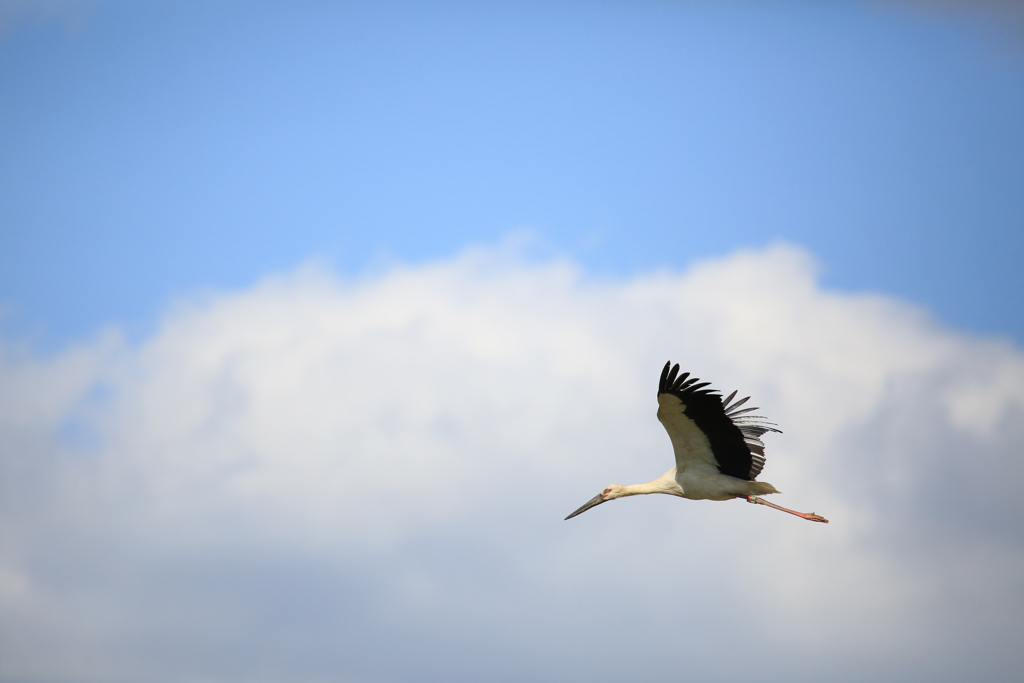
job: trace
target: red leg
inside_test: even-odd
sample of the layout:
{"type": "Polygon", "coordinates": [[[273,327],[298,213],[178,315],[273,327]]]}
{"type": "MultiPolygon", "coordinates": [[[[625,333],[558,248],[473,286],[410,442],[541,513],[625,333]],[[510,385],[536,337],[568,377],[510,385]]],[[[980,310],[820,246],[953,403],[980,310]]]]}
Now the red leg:
{"type": "Polygon", "coordinates": [[[803,513],[788,509],[772,503],[756,496],[745,496],[748,503],[765,505],[778,510],[789,513],[810,521],[828,523],[828,520],[812,512],[808,513],[803,513]]]}

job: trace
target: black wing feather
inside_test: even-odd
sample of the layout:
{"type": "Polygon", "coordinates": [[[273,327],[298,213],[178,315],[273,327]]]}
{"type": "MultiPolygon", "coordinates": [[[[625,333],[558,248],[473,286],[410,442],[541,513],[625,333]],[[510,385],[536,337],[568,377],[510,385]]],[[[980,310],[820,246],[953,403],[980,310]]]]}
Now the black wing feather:
{"type": "MultiPolygon", "coordinates": [[[[750,398],[749,396],[744,398],[737,401],[731,405],[727,405],[725,409],[727,413],[731,413],[736,410],[741,406],[745,404],[750,398]]],[[[732,394],[735,395],[736,391],[732,394]]]]}
{"type": "Polygon", "coordinates": [[[743,480],[755,480],[765,465],[764,445],[760,438],[766,432],[781,432],[762,418],[745,414],[758,408],[737,409],[748,401],[749,397],[744,398],[726,408],[737,392],[735,391],[724,400],[716,390],[702,388],[712,384],[708,382],[699,383],[698,377],[687,380],[689,372],[677,377],[679,365],[672,366],[670,361],[664,366],[659,384],[659,393],[671,393],[681,400],[685,406],[684,412],[708,438],[720,472],[743,480]]]}
{"type": "MultiPolygon", "coordinates": [[[[659,383],[659,394],[664,393],[667,389],[668,385],[667,380],[670,371],[671,365],[671,361],[668,361],[663,369],[659,383]]],[[[676,371],[678,371],[678,363],[676,366],[676,371]]]]}
{"type": "Polygon", "coordinates": [[[734,410],[729,412],[728,415],[729,417],[733,418],[755,411],[759,409],[758,407],[751,407],[741,410],[734,410]]]}

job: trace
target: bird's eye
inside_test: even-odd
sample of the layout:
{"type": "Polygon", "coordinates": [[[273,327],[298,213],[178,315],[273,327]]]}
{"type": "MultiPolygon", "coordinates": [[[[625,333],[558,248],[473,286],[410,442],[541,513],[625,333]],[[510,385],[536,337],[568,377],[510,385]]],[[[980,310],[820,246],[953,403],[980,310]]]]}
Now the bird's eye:
{"type": "Polygon", "coordinates": [[[605,489],[604,490],[601,494],[606,495],[610,493],[611,492],[611,488],[610,487],[605,489]]]}

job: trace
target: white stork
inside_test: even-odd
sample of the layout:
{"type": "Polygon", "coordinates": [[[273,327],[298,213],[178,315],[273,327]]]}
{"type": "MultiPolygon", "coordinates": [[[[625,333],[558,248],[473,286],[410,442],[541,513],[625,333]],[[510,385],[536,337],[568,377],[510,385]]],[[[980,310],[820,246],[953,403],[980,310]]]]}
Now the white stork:
{"type": "Polygon", "coordinates": [[[717,500],[744,499],[751,503],[765,505],[811,521],[827,523],[827,519],[813,513],[802,513],[767,502],[758,496],[779,492],[770,483],[754,481],[765,464],[764,445],[760,438],[766,432],[781,432],[761,417],[747,414],[759,408],[739,409],[750,397],[731,403],[736,391],[723,400],[716,390],[703,389],[711,383],[699,383],[697,378],[688,379],[689,373],[678,375],[679,365],[672,366],[670,360],[663,369],[659,383],[657,416],[669,434],[675,454],[676,466],[649,483],[632,485],[609,484],[603,491],[565,518],[570,519],[604,502],[627,496],[660,493],[695,500],[717,500]]]}

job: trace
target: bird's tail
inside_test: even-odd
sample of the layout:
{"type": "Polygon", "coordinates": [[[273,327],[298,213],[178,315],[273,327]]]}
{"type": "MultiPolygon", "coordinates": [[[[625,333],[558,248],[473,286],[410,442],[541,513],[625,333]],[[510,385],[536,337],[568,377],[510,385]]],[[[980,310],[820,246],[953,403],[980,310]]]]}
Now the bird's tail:
{"type": "Polygon", "coordinates": [[[772,484],[765,482],[755,482],[750,482],[750,495],[763,495],[776,493],[780,493],[772,484]]]}

